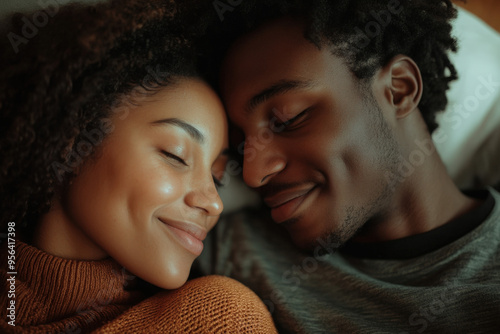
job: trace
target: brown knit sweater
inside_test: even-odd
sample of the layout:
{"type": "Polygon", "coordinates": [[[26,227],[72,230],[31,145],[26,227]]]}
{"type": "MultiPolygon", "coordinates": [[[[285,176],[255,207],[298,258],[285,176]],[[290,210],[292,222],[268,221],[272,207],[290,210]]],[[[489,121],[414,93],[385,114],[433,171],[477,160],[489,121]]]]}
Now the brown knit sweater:
{"type": "Polygon", "coordinates": [[[257,296],[242,284],[223,276],[208,276],[189,281],[182,287],[176,290],[160,292],[148,298],[134,286],[134,280],[114,261],[110,259],[99,261],[81,261],[58,258],[19,241],[16,243],[15,308],[15,327],[8,324],[11,319],[7,317],[7,308],[10,304],[9,292],[12,292],[8,273],[6,245],[2,245],[0,259],[0,278],[2,282],[0,300],[0,332],[5,333],[215,333],[277,333],[268,310],[257,296]]]}

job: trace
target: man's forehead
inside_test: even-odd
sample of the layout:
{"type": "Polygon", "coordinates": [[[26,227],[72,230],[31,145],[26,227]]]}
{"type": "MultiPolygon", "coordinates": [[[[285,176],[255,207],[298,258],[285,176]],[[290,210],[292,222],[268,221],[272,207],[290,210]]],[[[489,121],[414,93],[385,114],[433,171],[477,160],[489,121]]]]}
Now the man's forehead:
{"type": "Polygon", "coordinates": [[[242,37],[234,43],[228,52],[222,67],[221,78],[221,86],[223,94],[230,92],[232,96],[239,95],[244,87],[249,89],[258,90],[285,80],[289,81],[308,80],[306,76],[311,63],[321,60],[320,50],[312,43],[304,38],[303,26],[300,21],[289,18],[284,18],[267,23],[256,30],[242,37]]]}
{"type": "Polygon", "coordinates": [[[272,54],[292,48],[296,48],[302,44],[311,44],[304,37],[304,25],[300,20],[288,17],[276,19],[263,24],[254,30],[238,38],[229,49],[226,55],[224,63],[225,67],[229,66],[234,67],[239,65],[234,63],[234,60],[239,61],[245,55],[251,55],[255,57],[261,54],[272,54]]]}

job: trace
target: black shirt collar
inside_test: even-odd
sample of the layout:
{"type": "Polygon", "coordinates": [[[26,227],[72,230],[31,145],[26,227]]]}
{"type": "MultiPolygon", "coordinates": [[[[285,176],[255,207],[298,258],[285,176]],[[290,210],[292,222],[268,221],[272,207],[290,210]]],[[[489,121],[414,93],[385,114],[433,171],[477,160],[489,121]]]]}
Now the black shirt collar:
{"type": "Polygon", "coordinates": [[[343,246],[340,251],[345,255],[362,258],[373,259],[407,259],[423,255],[434,251],[451,243],[465,235],[480,225],[491,213],[495,205],[495,200],[490,192],[486,190],[464,192],[467,196],[485,200],[481,205],[441,226],[429,231],[399,239],[381,242],[369,243],[362,243],[350,241],[343,246]]]}

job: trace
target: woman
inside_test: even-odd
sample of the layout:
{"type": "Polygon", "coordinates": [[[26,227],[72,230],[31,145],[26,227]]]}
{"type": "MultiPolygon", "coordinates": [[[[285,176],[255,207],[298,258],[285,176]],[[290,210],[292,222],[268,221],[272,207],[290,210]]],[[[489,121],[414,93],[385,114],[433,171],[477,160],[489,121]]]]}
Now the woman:
{"type": "MultiPolygon", "coordinates": [[[[3,64],[11,64],[0,71],[1,146],[4,153],[1,162],[2,222],[8,238],[2,245],[0,276],[7,285],[1,296],[0,332],[29,333],[208,332],[275,332],[270,316],[259,298],[239,283],[224,277],[205,277],[186,282],[193,261],[203,250],[202,241],[221,213],[222,204],[216,190],[225,166],[227,142],[227,123],[221,103],[215,93],[197,74],[194,53],[179,21],[175,3],[164,1],[120,1],[86,7],[72,5],[51,10],[57,12],[36,36],[3,46],[3,64]],[[162,289],[152,291],[143,281],[162,289]]],[[[10,32],[21,31],[26,22],[42,15],[14,16],[10,32]]]]}

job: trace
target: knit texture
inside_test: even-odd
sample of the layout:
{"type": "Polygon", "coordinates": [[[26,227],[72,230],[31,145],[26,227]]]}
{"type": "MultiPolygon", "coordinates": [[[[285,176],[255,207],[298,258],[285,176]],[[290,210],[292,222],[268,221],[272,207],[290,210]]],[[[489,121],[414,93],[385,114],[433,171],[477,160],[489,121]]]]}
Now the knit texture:
{"type": "Polygon", "coordinates": [[[16,246],[16,271],[15,300],[16,310],[15,327],[8,324],[7,311],[9,285],[5,283],[11,275],[7,275],[7,256],[5,243],[2,247],[0,258],[0,278],[3,283],[0,298],[0,332],[5,333],[206,333],[277,333],[268,310],[259,298],[250,290],[240,283],[229,278],[221,276],[208,276],[189,281],[180,289],[168,291],[164,290],[147,299],[141,291],[134,287],[136,280],[117,263],[111,259],[96,261],[81,261],[64,259],[50,255],[24,243],[17,241],[16,246]]]}

